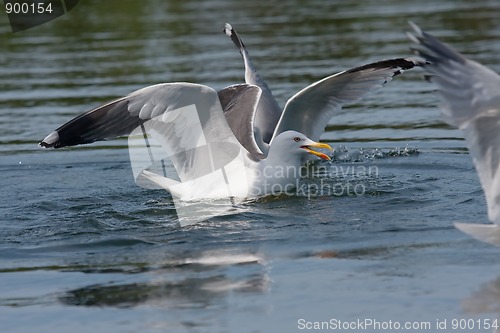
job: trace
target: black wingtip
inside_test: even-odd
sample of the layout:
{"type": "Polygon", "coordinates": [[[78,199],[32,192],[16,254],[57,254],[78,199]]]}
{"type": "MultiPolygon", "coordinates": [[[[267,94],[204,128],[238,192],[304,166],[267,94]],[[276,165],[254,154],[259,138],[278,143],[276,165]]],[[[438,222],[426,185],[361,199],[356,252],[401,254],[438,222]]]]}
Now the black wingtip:
{"type": "Polygon", "coordinates": [[[226,23],[223,31],[232,41],[235,45],[240,51],[241,53],[244,48],[244,45],[242,41],[235,30],[234,29],[231,24],[227,23],[226,23]]]}
{"type": "Polygon", "coordinates": [[[42,140],[39,144],[40,147],[45,148],[56,148],[58,147],[59,139],[59,134],[57,131],[53,131],[42,140]]]}
{"type": "Polygon", "coordinates": [[[411,69],[417,66],[422,66],[423,62],[413,58],[396,58],[394,59],[383,60],[377,62],[364,65],[347,70],[346,73],[352,73],[364,70],[389,69],[394,69],[394,73],[392,76],[400,75],[403,71],[411,69]]]}
{"type": "Polygon", "coordinates": [[[413,32],[408,32],[407,35],[410,40],[415,44],[411,49],[414,53],[426,60],[426,65],[436,63],[445,59],[464,64],[468,60],[462,55],[451,47],[432,35],[424,31],[417,25],[409,20],[409,24],[413,30],[413,32]]]}

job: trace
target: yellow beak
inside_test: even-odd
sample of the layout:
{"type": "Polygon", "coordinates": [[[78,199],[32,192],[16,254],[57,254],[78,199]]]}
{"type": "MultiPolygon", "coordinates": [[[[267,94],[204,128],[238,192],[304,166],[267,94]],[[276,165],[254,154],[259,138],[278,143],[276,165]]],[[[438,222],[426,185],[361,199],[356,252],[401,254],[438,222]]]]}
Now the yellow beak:
{"type": "Polygon", "coordinates": [[[325,143],[313,142],[315,143],[311,144],[302,146],[300,147],[305,150],[309,153],[319,157],[322,159],[330,161],[332,159],[327,155],[326,154],[310,149],[313,148],[320,148],[327,149],[333,152],[333,148],[329,145],[325,143]]]}

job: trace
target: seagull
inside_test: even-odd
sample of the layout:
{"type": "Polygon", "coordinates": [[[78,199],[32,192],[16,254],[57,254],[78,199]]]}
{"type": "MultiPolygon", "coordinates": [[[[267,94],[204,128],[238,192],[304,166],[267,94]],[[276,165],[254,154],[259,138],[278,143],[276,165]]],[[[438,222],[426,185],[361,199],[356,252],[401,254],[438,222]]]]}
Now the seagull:
{"type": "Polygon", "coordinates": [[[129,149],[134,177],[139,186],[164,188],[175,197],[185,201],[233,197],[250,198],[291,192],[297,186],[301,167],[312,159],[330,160],[329,156],[320,150],[333,150],[330,145],[318,141],[330,118],[346,104],[355,102],[371,91],[382,86],[398,74],[419,64],[416,60],[400,58],[385,60],[350,69],[324,78],[304,88],[289,99],[284,108],[280,108],[267,84],[258,74],[241,39],[229,23],[224,30],[238,48],[243,58],[245,69],[245,83],[232,85],[218,91],[204,85],[183,82],[158,84],[146,87],[86,112],[59,127],[40,142],[42,148],[59,148],[113,139],[122,136],[129,136],[129,149]],[[163,170],[153,168],[153,164],[160,164],[163,170]]]}
{"type": "Polygon", "coordinates": [[[415,23],[409,22],[414,32],[407,35],[414,44],[413,51],[428,62],[422,66],[430,74],[429,79],[438,86],[441,100],[441,110],[446,122],[464,132],[466,141],[485,194],[488,211],[488,218],[494,224],[477,224],[455,223],[457,228],[479,240],[500,246],[500,76],[490,69],[474,61],[467,58],[433,36],[423,31],[415,23]]]}

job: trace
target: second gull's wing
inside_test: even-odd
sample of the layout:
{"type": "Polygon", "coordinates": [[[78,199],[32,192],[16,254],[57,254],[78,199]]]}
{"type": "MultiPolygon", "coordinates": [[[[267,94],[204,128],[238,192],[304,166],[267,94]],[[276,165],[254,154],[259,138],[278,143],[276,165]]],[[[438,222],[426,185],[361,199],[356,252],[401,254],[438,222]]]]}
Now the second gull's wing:
{"type": "Polygon", "coordinates": [[[409,34],[410,39],[415,43],[414,51],[429,62],[423,68],[430,74],[429,79],[438,86],[441,99],[441,109],[448,123],[463,130],[465,134],[466,141],[481,182],[485,194],[488,210],[488,218],[497,225],[456,224],[457,228],[481,240],[500,245],[500,97],[500,76],[488,68],[474,61],[468,59],[431,35],[422,31],[416,25],[411,24],[414,30],[414,34],[409,34]]]}

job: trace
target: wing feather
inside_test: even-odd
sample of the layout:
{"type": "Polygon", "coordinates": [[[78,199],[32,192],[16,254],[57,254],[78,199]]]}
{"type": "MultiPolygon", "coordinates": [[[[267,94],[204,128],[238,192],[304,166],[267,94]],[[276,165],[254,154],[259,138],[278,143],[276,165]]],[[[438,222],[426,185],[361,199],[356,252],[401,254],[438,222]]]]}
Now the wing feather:
{"type": "Polygon", "coordinates": [[[413,50],[420,56],[429,61],[423,68],[431,75],[429,79],[438,86],[441,99],[441,109],[446,121],[451,125],[459,128],[464,131],[467,144],[472,157],[485,193],[488,209],[488,217],[493,222],[500,226],[500,76],[490,69],[474,61],[468,59],[450,47],[411,23],[415,34],[409,34],[410,39],[415,43],[413,50]]]}
{"type": "Polygon", "coordinates": [[[267,153],[267,145],[270,141],[274,132],[276,126],[280,118],[282,111],[266,82],[257,72],[250,58],[248,51],[240,37],[230,24],[226,22],[224,31],[239,50],[243,58],[245,69],[245,83],[258,86],[262,91],[257,108],[254,121],[254,125],[258,133],[257,142],[261,150],[267,153]]]}
{"type": "Polygon", "coordinates": [[[237,84],[225,88],[218,92],[219,98],[227,121],[233,133],[244,148],[249,152],[252,157],[259,159],[266,158],[256,141],[254,133],[254,120],[257,107],[262,91],[259,87],[253,85],[243,84],[237,84]]]}
{"type": "Polygon", "coordinates": [[[175,168],[177,175],[173,177],[184,182],[203,176],[223,167],[239,155],[242,148],[233,134],[224,116],[218,95],[213,89],[206,86],[188,83],[165,83],[147,87],[84,113],[68,122],[46,137],[40,144],[41,146],[58,148],[112,139],[121,136],[133,134],[142,142],[146,141],[145,145],[140,145],[131,151],[131,160],[136,177],[150,164],[168,158],[175,168]],[[147,134],[163,147],[159,157],[147,139],[142,137],[147,134]],[[138,161],[142,156],[148,160],[138,161]],[[139,167],[134,169],[134,162],[139,167]]]}
{"type": "Polygon", "coordinates": [[[398,58],[373,63],[347,70],[325,78],[310,85],[298,92],[288,100],[272,138],[287,130],[295,130],[304,134],[313,140],[318,140],[329,120],[345,104],[355,102],[373,90],[382,86],[404,70],[412,68],[418,63],[411,59],[398,58]]]}

